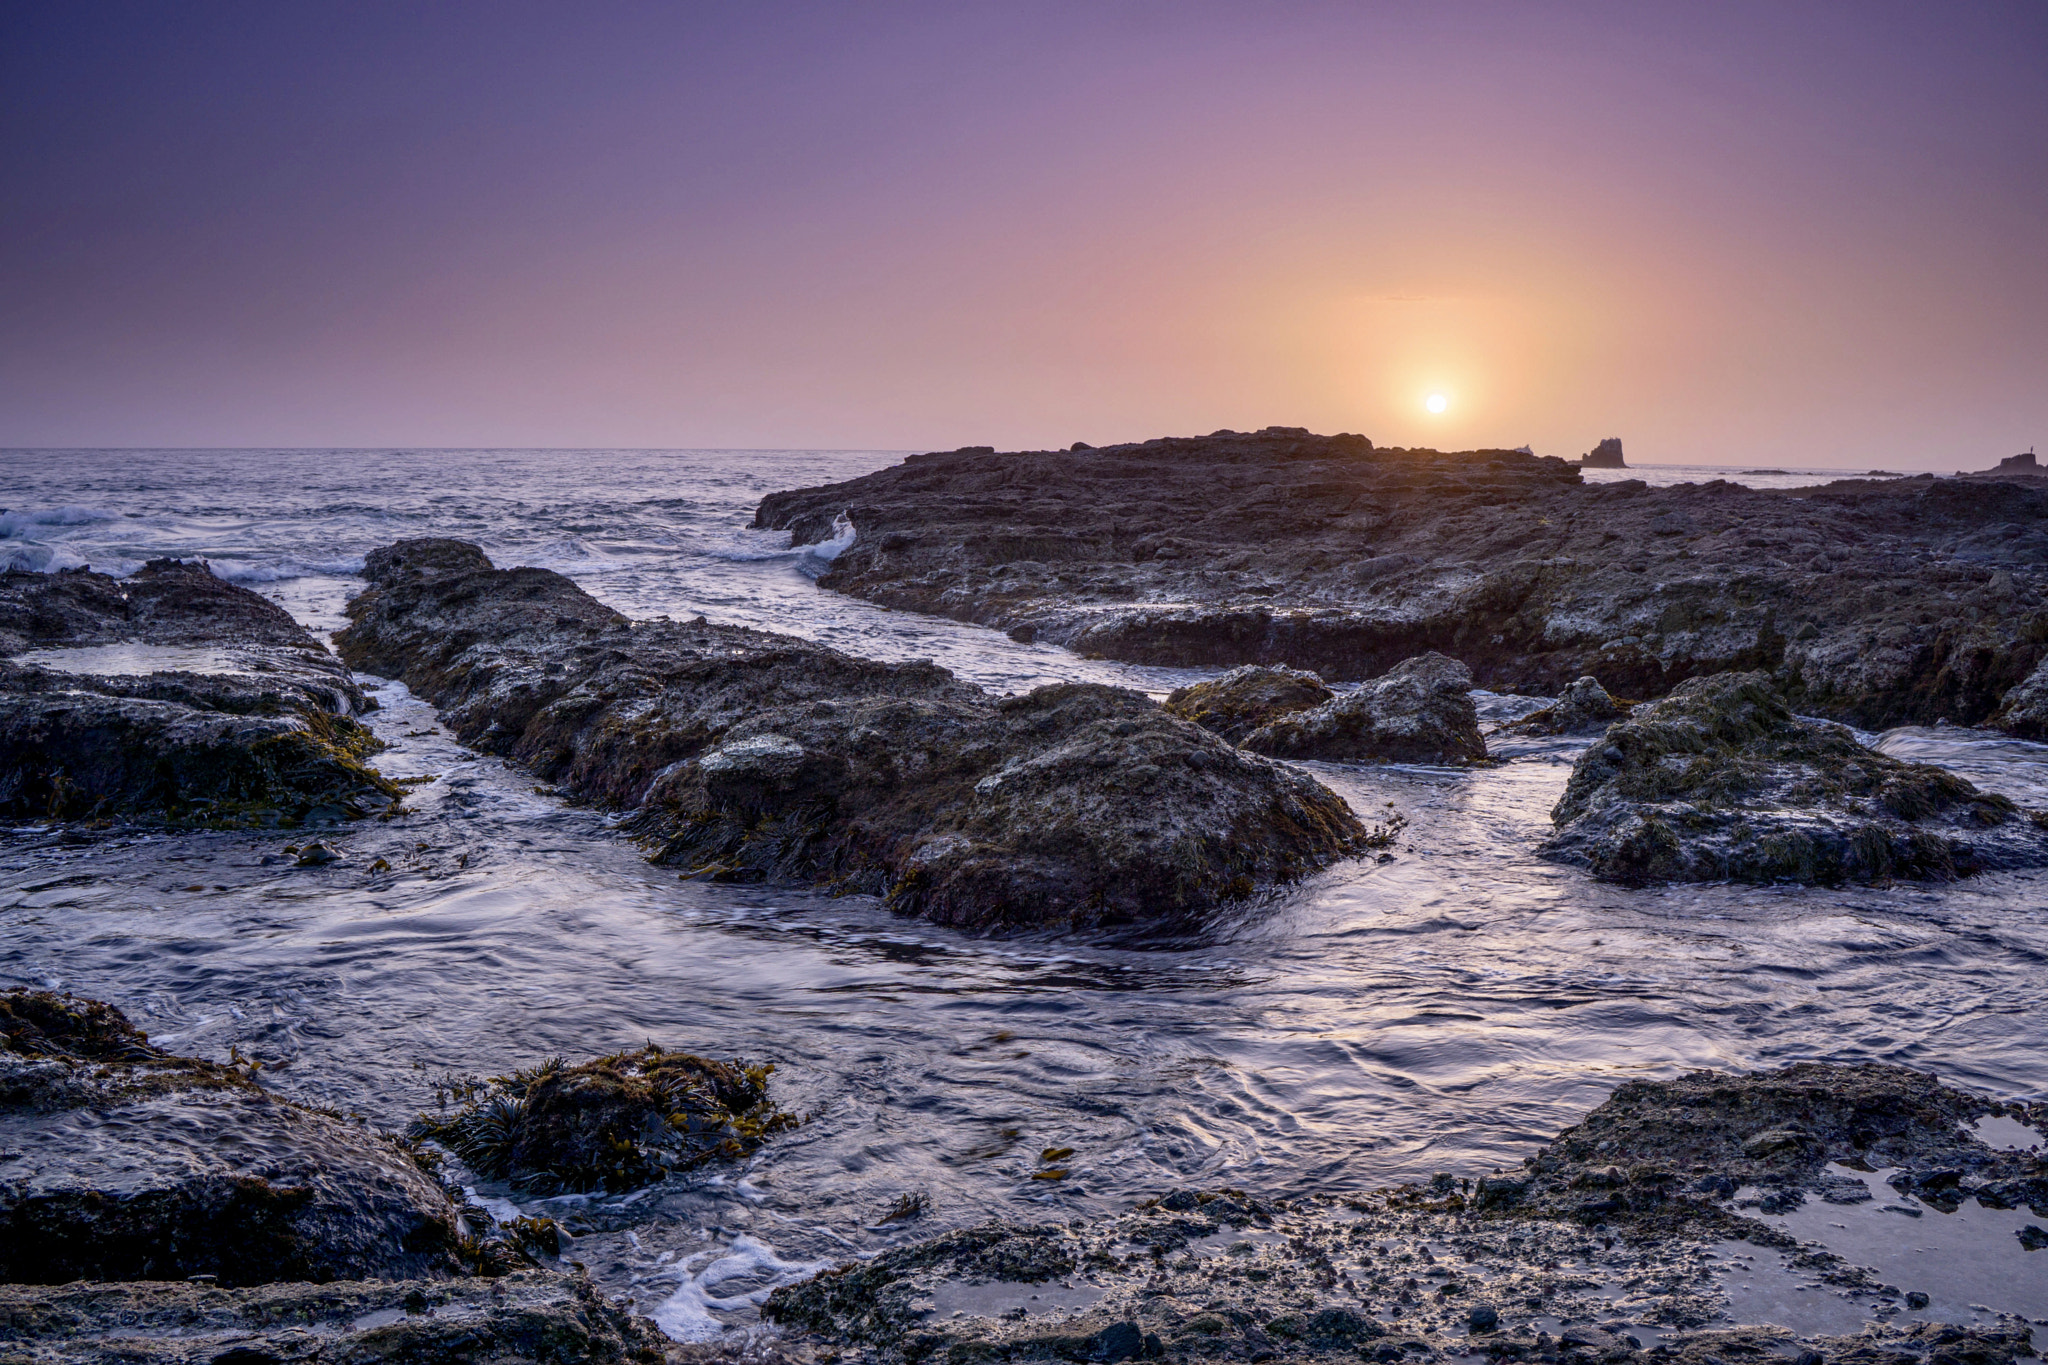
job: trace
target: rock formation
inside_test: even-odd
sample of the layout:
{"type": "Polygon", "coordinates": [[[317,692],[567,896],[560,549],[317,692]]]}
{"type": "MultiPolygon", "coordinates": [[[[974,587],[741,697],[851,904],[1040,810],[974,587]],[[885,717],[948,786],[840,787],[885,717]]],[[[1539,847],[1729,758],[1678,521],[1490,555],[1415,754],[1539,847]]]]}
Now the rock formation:
{"type": "Polygon", "coordinates": [[[1657,698],[1690,676],[1765,669],[1799,710],[1875,729],[1904,724],[1981,724],[2048,653],[2048,491],[2026,477],[1849,479],[1821,487],[1767,491],[1722,482],[1653,489],[1634,479],[1588,484],[1574,465],[1507,451],[1443,452],[1376,448],[1363,438],[1274,432],[1162,440],[1078,452],[939,452],[833,486],[772,494],[759,505],[757,526],[789,530],[797,544],[825,540],[843,515],[856,535],[819,584],[892,607],[950,616],[1131,663],[1204,666],[1287,665],[1337,680],[1368,678],[1432,649],[1467,664],[1482,687],[1549,696],[1587,675],[1618,696],[1657,698]]]}
{"type": "Polygon", "coordinates": [[[1279,715],[1244,738],[1243,748],[1277,757],[1345,762],[1447,764],[1483,762],[1487,756],[1471,695],[1473,677],[1463,664],[1432,652],[1401,663],[1384,675],[1316,707],[1279,715]]]}
{"type": "Polygon", "coordinates": [[[1621,440],[1617,438],[1605,438],[1598,443],[1594,449],[1581,458],[1580,465],[1589,468],[1626,468],[1621,440]]]}
{"type": "Polygon", "coordinates": [[[204,1275],[227,1287],[288,1280],[413,1279],[460,1274],[458,1211],[402,1146],[335,1115],[295,1104],[261,1089],[246,1071],[164,1053],[106,1004],[19,989],[0,995],[0,1151],[0,1282],[58,1284],[73,1280],[180,1280],[204,1275]]]}
{"type": "Polygon", "coordinates": [[[1243,665],[1216,678],[1174,690],[1164,705],[1168,712],[1212,730],[1233,743],[1240,743],[1252,732],[1283,715],[1310,710],[1331,700],[1335,695],[1321,678],[1310,671],[1258,665],[1243,665]]]}
{"type": "Polygon", "coordinates": [[[290,826],[338,821],[392,808],[401,791],[364,765],[379,743],[352,717],[368,705],[343,666],[275,603],[214,577],[204,565],[157,559],[125,580],[81,570],[0,574],[0,813],[12,819],[133,820],[214,826],[290,826]]]}
{"type": "Polygon", "coordinates": [[[1532,734],[1551,735],[1579,734],[1604,729],[1628,713],[1629,708],[1616,700],[1591,676],[1578,679],[1565,688],[1553,704],[1511,723],[1506,729],[1532,734]]]}
{"type": "Polygon", "coordinates": [[[369,555],[364,571],[372,587],[349,605],[352,624],[336,640],[352,667],[398,678],[437,706],[463,742],[517,760],[578,798],[638,813],[634,829],[662,843],[657,859],[719,881],[793,880],[885,896],[893,907],[949,924],[980,925],[1157,921],[1201,913],[1368,847],[1369,836],[1342,800],[1304,774],[1247,754],[1135,693],[1094,685],[1054,685],[996,700],[927,663],[891,665],[856,659],[807,641],[705,622],[627,621],[560,575],[537,569],[496,570],[472,544],[405,541],[369,555]]]}
{"type": "Polygon", "coordinates": [[[1897,760],[1862,745],[1841,725],[1795,717],[1763,672],[1690,679],[1660,701],[1639,706],[1580,757],[1552,817],[1559,830],[1542,849],[1548,856],[1585,866],[1600,878],[1637,886],[1659,881],[1873,882],[1899,878],[1947,879],[1985,870],[2048,864],[2048,815],[2027,812],[1941,768],[1897,760]]]}

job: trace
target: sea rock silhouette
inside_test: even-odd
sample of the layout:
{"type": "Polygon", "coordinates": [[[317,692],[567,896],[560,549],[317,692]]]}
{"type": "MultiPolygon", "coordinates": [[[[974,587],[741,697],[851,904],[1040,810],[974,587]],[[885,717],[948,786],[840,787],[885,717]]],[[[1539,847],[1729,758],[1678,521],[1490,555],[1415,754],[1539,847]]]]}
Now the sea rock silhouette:
{"type": "Polygon", "coordinates": [[[1600,441],[1593,450],[1581,458],[1580,465],[1589,468],[1626,468],[1621,439],[1609,437],[1600,441]]]}
{"type": "Polygon", "coordinates": [[[1765,673],[1749,671],[1688,680],[1662,700],[1641,705],[1580,756],[1552,817],[1558,832],[1542,846],[1546,856],[1585,866],[1600,878],[1637,886],[1659,881],[1874,882],[1897,878],[1946,879],[1986,870],[2048,864],[2048,815],[2027,812],[1939,767],[1901,761],[1865,747],[1843,726],[1794,716],[1765,673]]]}
{"type": "Polygon", "coordinates": [[[1304,774],[1245,753],[1131,691],[1072,683],[996,700],[929,663],[883,664],[851,657],[807,641],[705,622],[628,621],[558,574],[538,569],[494,570],[473,545],[430,539],[402,542],[366,557],[370,588],[348,606],[352,624],[336,638],[344,659],[360,670],[398,677],[437,706],[462,741],[515,760],[582,799],[637,812],[635,830],[661,843],[656,859],[718,881],[791,880],[884,896],[893,907],[946,923],[977,926],[1155,921],[1202,913],[1366,848],[1371,837],[1341,799],[1304,774]]]}
{"type": "Polygon", "coordinates": [[[1310,669],[1331,682],[1369,678],[1428,650],[1461,660],[1492,691],[1552,696],[1587,675],[1618,696],[1655,699],[1689,677],[1763,669],[1799,710],[1876,729],[1908,724],[1981,724],[2048,655],[2048,489],[2031,477],[1847,479],[1809,489],[1757,489],[1721,482],[1652,489],[1636,478],[1592,484],[1567,462],[1496,449],[1456,453],[1376,447],[1364,438],[1294,431],[1163,439],[1080,452],[932,453],[838,485],[773,493],[758,506],[756,526],[788,530],[797,543],[825,541],[841,516],[858,532],[819,585],[893,607],[954,617],[1131,663],[1223,667],[1256,664],[1310,669]]]}

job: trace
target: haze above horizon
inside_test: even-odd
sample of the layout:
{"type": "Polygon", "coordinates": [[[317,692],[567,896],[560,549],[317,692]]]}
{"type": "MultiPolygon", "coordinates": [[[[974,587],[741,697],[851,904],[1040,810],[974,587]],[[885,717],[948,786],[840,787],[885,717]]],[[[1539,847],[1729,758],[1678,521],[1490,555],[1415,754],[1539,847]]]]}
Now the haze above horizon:
{"type": "Polygon", "coordinates": [[[2048,10],[2033,4],[930,5],[112,4],[89,0],[0,11],[0,447],[1039,448],[1282,424],[1446,449],[1519,445],[1570,456],[1619,434],[1633,463],[1916,469],[1981,468],[2048,439],[2048,10]]]}

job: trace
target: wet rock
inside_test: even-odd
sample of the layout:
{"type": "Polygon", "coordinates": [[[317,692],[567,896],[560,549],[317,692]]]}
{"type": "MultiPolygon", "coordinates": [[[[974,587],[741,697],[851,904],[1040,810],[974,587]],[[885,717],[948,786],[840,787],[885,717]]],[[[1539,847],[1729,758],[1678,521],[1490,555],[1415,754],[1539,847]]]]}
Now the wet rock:
{"type": "Polygon", "coordinates": [[[1310,710],[1331,700],[1335,694],[1322,679],[1310,671],[1247,664],[1211,680],[1174,690],[1164,705],[1168,712],[1201,725],[1233,743],[1240,743],[1251,733],[1280,716],[1310,710]]]}
{"type": "Polygon", "coordinates": [[[0,1339],[7,1359],[30,1365],[323,1365],[342,1362],[534,1362],[538,1365],[660,1365],[678,1355],[653,1324],[608,1302],[581,1276],[525,1269],[491,1280],[399,1282],[361,1280],[229,1288],[187,1283],[73,1284],[50,1288],[0,1287],[0,1339]]]}
{"type": "Polygon", "coordinates": [[[0,1169],[0,1282],[55,1284],[77,1279],[130,1280],[212,1276],[224,1286],[362,1278],[421,1278],[460,1272],[456,1210],[403,1146],[331,1114],[292,1103],[261,1089],[247,1071],[163,1053],[111,1006],[43,992],[13,991],[0,996],[7,1050],[0,1053],[0,1146],[10,1157],[0,1169]]]}
{"type": "Polygon", "coordinates": [[[1484,761],[1487,756],[1471,695],[1472,676],[1464,664],[1432,652],[1402,662],[1383,676],[1311,709],[1281,715],[1245,737],[1244,748],[1277,757],[1334,761],[1463,764],[1484,761]]]}
{"type": "Polygon", "coordinates": [[[2048,739],[2048,659],[2008,691],[2002,699],[1998,711],[1985,722],[1989,727],[2003,730],[2021,738],[2036,740],[2048,739]]]}
{"type": "Polygon", "coordinates": [[[1842,726],[1795,717],[1763,672],[1692,679],[1657,703],[1642,705],[1581,756],[1552,817],[1559,830],[1542,848],[1547,856],[1585,866],[1600,878],[1637,886],[1660,881],[1875,882],[1895,878],[1948,879],[1985,870],[2048,864],[2048,823],[1940,768],[1895,759],[1864,747],[1842,726]]]}
{"type": "Polygon", "coordinates": [[[485,1178],[507,1181],[520,1191],[543,1195],[593,1191],[624,1192],[715,1159],[747,1156],[770,1134],[795,1126],[798,1119],[771,1104],[766,1090],[772,1066],[715,1061],[651,1046],[570,1066],[556,1060],[491,1082],[453,1114],[424,1114],[412,1125],[411,1135],[442,1142],[485,1178]]]}
{"type": "Polygon", "coordinates": [[[1618,702],[1591,676],[1576,679],[1563,691],[1552,705],[1513,722],[1506,729],[1530,734],[1553,735],[1584,733],[1604,729],[1628,714],[1630,708],[1618,702]]]}
{"type": "Polygon", "coordinates": [[[369,704],[344,667],[273,602],[214,577],[203,565],[157,559],[125,580],[81,570],[50,574],[0,573],[0,814],[12,819],[133,820],[207,826],[292,826],[340,821],[390,809],[402,792],[365,765],[380,743],[352,717],[369,704]]]}
{"type": "Polygon", "coordinates": [[[853,658],[807,641],[704,622],[629,622],[559,575],[536,569],[494,570],[463,542],[401,542],[366,559],[372,587],[349,605],[352,624],[337,640],[351,665],[397,677],[437,705],[462,741],[511,758],[581,799],[638,812],[631,828],[658,844],[657,860],[716,881],[803,881],[885,897],[894,908],[945,923],[976,925],[1153,922],[1200,914],[1374,845],[1344,802],[1305,774],[1248,755],[1131,691],[1065,684],[997,700],[927,663],[892,665],[853,658]]]}
{"type": "Polygon", "coordinates": [[[1716,1206],[1740,1185],[1765,1189],[1766,1212],[1795,1208],[1809,1191],[1831,1202],[1855,1202],[1847,1186],[1867,1187],[1828,1169],[1829,1163],[1847,1163],[1859,1169],[1898,1167],[1894,1185],[1925,1198],[1968,1186],[2004,1185],[2018,1203],[2048,1200],[2048,1166],[2037,1155],[1992,1149],[1967,1128],[1974,1119],[2005,1109],[1987,1098],[1942,1085],[1935,1077],[1899,1066],[1799,1063],[1781,1069],[1747,1074],[1701,1071],[1670,1081],[1631,1081],[1530,1160],[1512,1216],[1586,1218],[1584,1192],[1590,1183],[1614,1190],[1598,1214],[1603,1221],[1666,1224],[1726,1218],[1716,1206]]]}
{"type": "Polygon", "coordinates": [[[297,866],[308,867],[322,866],[337,860],[340,855],[322,841],[315,840],[302,847],[294,859],[297,866]]]}
{"type": "Polygon", "coordinates": [[[2038,622],[2048,603],[2048,488],[2031,479],[1849,479],[1812,489],[1754,489],[1723,482],[1653,489],[1636,480],[1589,484],[1566,462],[1512,452],[1379,449],[1362,437],[1230,432],[1073,452],[935,452],[842,484],[772,494],[760,504],[756,526],[789,530],[798,543],[827,540],[842,516],[859,532],[819,584],[886,605],[1012,630],[1027,626],[1035,640],[1134,663],[1193,666],[1290,665],[1338,682],[1375,676],[1430,649],[1465,662],[1483,687],[1551,697],[1589,674],[1620,697],[1658,698],[1689,676],[1767,670],[1799,711],[1879,729],[1905,724],[1980,724],[2048,654],[2038,622]]]}

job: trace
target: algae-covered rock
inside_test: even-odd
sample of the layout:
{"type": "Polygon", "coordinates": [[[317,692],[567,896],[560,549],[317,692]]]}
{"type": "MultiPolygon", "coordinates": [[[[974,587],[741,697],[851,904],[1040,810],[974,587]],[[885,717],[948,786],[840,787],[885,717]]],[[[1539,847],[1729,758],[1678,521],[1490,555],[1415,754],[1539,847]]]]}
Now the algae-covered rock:
{"type": "Polygon", "coordinates": [[[633,828],[658,842],[657,860],[718,881],[793,880],[886,897],[897,909],[964,926],[1159,921],[1204,913],[1368,847],[1372,838],[1340,798],[1304,774],[1247,755],[1132,691],[1066,684],[998,700],[928,663],[886,664],[850,657],[812,642],[705,622],[628,621],[549,570],[493,570],[472,545],[439,540],[397,543],[365,560],[372,587],[349,605],[352,624],[337,640],[350,664],[396,676],[437,705],[462,740],[518,761],[582,799],[639,812],[633,828]]]}
{"type": "Polygon", "coordinates": [[[1690,680],[1661,701],[1640,706],[1581,756],[1552,817],[1559,830],[1542,848],[1547,856],[1588,867],[1598,877],[1635,886],[1660,881],[1871,882],[1894,878],[1948,879],[1988,869],[2048,865],[2048,832],[2043,820],[1941,768],[1895,759],[1865,747],[1843,726],[1793,716],[1765,673],[1753,672],[1690,680]]]}
{"type": "Polygon", "coordinates": [[[224,1286],[356,1278],[416,1278],[457,1274],[460,1234],[455,1208],[404,1147],[342,1118],[272,1095],[241,1069],[166,1054],[110,1006],[42,991],[0,993],[0,1152],[0,1281],[55,1284],[77,1279],[128,1280],[215,1276],[224,1286]]]}
{"type": "Polygon", "coordinates": [[[766,1091],[772,1066],[712,1060],[651,1046],[570,1066],[556,1058],[534,1069],[495,1079],[453,1114],[423,1115],[413,1123],[413,1135],[443,1142],[481,1175],[536,1194],[629,1190],[718,1158],[736,1158],[753,1152],[768,1135],[796,1125],[797,1119],[773,1106],[766,1091]]]}
{"type": "Polygon", "coordinates": [[[1235,744],[1279,716],[1313,709],[1331,700],[1334,695],[1328,685],[1313,672],[1279,666],[1243,665],[1216,678],[1172,691],[1164,706],[1168,712],[1201,725],[1235,744]]]}
{"type": "Polygon", "coordinates": [[[2048,739],[2048,660],[2044,662],[2004,695],[1998,711],[1985,722],[1990,727],[2004,730],[2018,737],[2033,740],[2048,739]]]}
{"type": "Polygon", "coordinates": [[[8,1360],[43,1365],[339,1365],[379,1361],[402,1365],[516,1365],[661,1365],[677,1354],[652,1323],[608,1301],[582,1276],[532,1269],[484,1280],[402,1281],[353,1280],[232,1288],[186,1283],[71,1284],[60,1287],[0,1287],[0,1351],[8,1360]]]}
{"type": "Polygon", "coordinates": [[[0,573],[0,814],[12,819],[127,820],[213,826],[276,826],[334,822],[390,809],[402,792],[364,762],[381,744],[352,716],[369,705],[344,666],[273,602],[214,576],[204,565],[158,559],[125,580],[78,569],[54,574],[0,573]]]}
{"type": "Polygon", "coordinates": [[[1484,761],[1487,756],[1471,695],[1472,675],[1463,664],[1434,652],[1403,661],[1386,674],[1314,708],[1280,715],[1243,739],[1244,748],[1272,756],[1346,762],[1465,764],[1484,761]]]}

